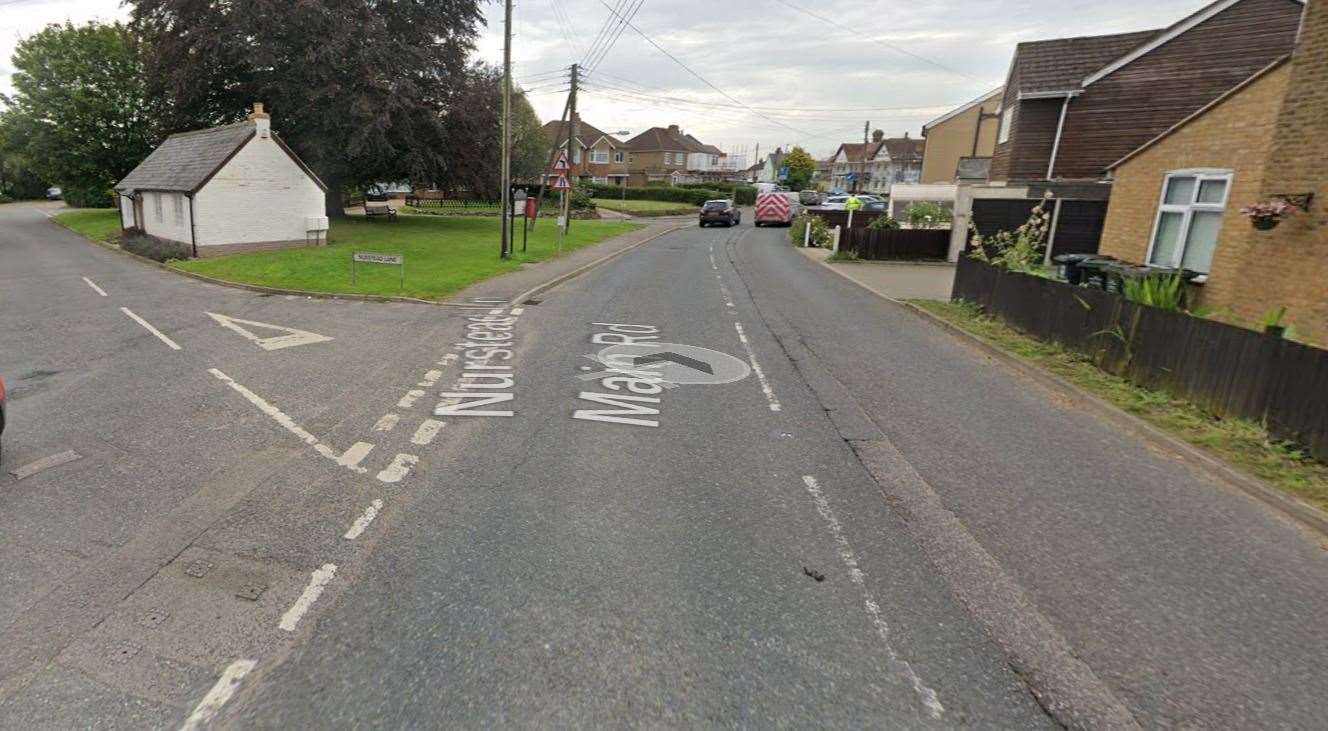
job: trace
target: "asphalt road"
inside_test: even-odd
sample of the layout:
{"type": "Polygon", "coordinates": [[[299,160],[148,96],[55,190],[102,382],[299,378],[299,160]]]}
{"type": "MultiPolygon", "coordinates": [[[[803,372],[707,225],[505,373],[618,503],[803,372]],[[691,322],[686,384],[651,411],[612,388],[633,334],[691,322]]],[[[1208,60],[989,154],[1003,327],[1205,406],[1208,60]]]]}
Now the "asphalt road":
{"type": "Polygon", "coordinates": [[[829,272],[786,245],[783,229],[685,229],[648,243],[515,309],[493,301],[448,308],[267,297],[184,279],[83,243],[30,209],[0,207],[0,365],[13,397],[0,481],[0,603],[0,728],[638,726],[855,727],[1319,727],[1326,713],[1328,570],[1321,544],[1260,504],[1042,391],[926,323],[829,272]],[[676,357],[697,356],[738,380],[667,388],[589,358],[626,335],[676,357]],[[291,334],[247,324],[257,343],[207,313],[315,333],[331,340],[262,341],[291,334]],[[70,449],[82,458],[17,479],[8,473],[70,449]]]}

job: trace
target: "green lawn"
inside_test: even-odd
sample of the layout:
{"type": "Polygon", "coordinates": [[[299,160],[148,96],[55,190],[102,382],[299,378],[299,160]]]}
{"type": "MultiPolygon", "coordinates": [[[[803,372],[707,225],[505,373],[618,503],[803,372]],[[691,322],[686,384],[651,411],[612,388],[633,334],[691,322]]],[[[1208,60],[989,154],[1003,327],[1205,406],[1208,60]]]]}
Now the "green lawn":
{"type": "MultiPolygon", "coordinates": [[[[500,219],[474,217],[402,216],[393,221],[353,219],[333,220],[328,246],[277,250],[175,262],[180,269],[234,282],[306,291],[376,295],[401,295],[424,299],[440,299],[475,282],[516,269],[524,262],[540,261],[554,255],[557,228],[552,220],[541,221],[529,237],[528,251],[522,254],[520,227],[516,227],[516,256],[505,261],[498,257],[500,219]],[[397,266],[357,264],[357,284],[351,284],[350,265],[352,250],[405,255],[405,287],[400,287],[397,266]]],[[[563,244],[564,253],[640,228],[639,223],[575,220],[563,244]]]]}
{"type": "Polygon", "coordinates": [[[55,214],[55,219],[61,224],[86,238],[97,241],[110,241],[117,237],[121,230],[119,215],[115,208],[109,209],[76,209],[55,214]]]}
{"type": "Polygon", "coordinates": [[[623,200],[603,198],[594,198],[595,206],[634,215],[653,216],[695,214],[700,207],[678,202],[643,200],[623,200]]]}
{"type": "Polygon", "coordinates": [[[1221,419],[1214,417],[1193,404],[1173,397],[1166,393],[1142,388],[1098,368],[1085,356],[1022,334],[994,318],[984,315],[971,305],[924,300],[909,301],[1067,380],[1109,402],[1245,471],[1258,477],[1322,509],[1328,509],[1328,465],[1311,458],[1293,446],[1273,439],[1259,423],[1235,418],[1221,419]]]}

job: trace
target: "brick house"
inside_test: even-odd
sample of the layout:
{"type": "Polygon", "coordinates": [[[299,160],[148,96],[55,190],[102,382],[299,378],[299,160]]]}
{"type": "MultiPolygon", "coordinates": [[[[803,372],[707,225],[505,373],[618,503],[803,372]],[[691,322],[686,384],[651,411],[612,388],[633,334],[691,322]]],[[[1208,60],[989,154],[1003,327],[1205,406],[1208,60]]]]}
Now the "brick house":
{"type": "Polygon", "coordinates": [[[1111,165],[1113,191],[1102,238],[1101,252],[1125,260],[1208,272],[1207,282],[1191,291],[1201,303],[1222,318],[1257,328],[1266,312],[1285,306],[1288,320],[1304,338],[1328,343],[1328,216],[1322,203],[1328,184],[1328,3],[1318,0],[1306,6],[1299,44],[1291,56],[1275,60],[1211,103],[1111,165]],[[1257,231],[1239,211],[1242,206],[1283,195],[1295,197],[1314,193],[1308,212],[1289,218],[1271,231],[1257,231]]]}
{"type": "Polygon", "coordinates": [[[1019,43],[1007,76],[990,170],[990,184],[968,190],[973,202],[957,206],[957,223],[964,225],[971,210],[971,222],[984,234],[1017,226],[1045,191],[1056,195],[1050,253],[1097,251],[1111,186],[1104,173],[1109,165],[1210,103],[1293,48],[1303,5],[1301,0],[1218,0],[1163,29],[1120,34],[1019,43]]]}
{"type": "Polygon", "coordinates": [[[115,186],[122,228],[179,244],[182,254],[203,257],[246,251],[309,245],[312,231],[326,232],[326,186],[271,129],[269,116],[257,102],[245,122],[171,135],[115,186]]]}
{"type": "Polygon", "coordinates": [[[646,130],[627,141],[625,145],[628,152],[629,184],[633,186],[664,185],[686,181],[689,155],[703,151],[701,144],[685,136],[676,124],[666,127],[654,127],[646,130]]]}
{"type": "MultiPolygon", "coordinates": [[[[625,143],[587,123],[577,115],[576,120],[577,139],[569,158],[569,178],[576,182],[591,182],[603,184],[625,185],[628,175],[628,153],[625,143]]],[[[566,122],[560,120],[546,123],[543,127],[544,134],[551,144],[557,145],[561,149],[566,149],[569,130],[566,122]]]]}

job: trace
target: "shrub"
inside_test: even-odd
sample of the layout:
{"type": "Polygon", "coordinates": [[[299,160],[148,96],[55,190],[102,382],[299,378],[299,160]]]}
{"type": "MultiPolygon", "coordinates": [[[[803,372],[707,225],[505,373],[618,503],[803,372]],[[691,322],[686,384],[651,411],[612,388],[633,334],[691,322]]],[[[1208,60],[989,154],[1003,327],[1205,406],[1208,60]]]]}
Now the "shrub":
{"type": "Polygon", "coordinates": [[[813,247],[824,247],[830,244],[832,236],[830,229],[824,218],[808,213],[804,213],[794,220],[789,230],[789,237],[792,244],[798,247],[802,245],[807,226],[811,225],[811,231],[809,245],[813,247]]]}
{"type": "Polygon", "coordinates": [[[872,230],[890,230],[899,229],[900,225],[898,221],[889,215],[883,214],[879,216],[868,225],[868,228],[872,230]]]}
{"type": "Polygon", "coordinates": [[[905,218],[913,228],[937,228],[949,225],[953,219],[952,211],[940,203],[932,201],[920,201],[910,205],[905,212],[905,218]]]}
{"type": "Polygon", "coordinates": [[[123,236],[121,240],[121,247],[125,250],[143,257],[159,262],[165,262],[174,259],[188,258],[189,253],[188,247],[180,243],[159,238],[140,233],[134,233],[123,236]]]}
{"type": "Polygon", "coordinates": [[[1139,304],[1171,311],[1181,311],[1185,294],[1180,273],[1172,275],[1156,275],[1125,278],[1123,292],[1126,300],[1139,304]]]}
{"type": "Polygon", "coordinates": [[[860,260],[860,256],[858,252],[854,250],[841,248],[839,251],[835,252],[826,260],[840,262],[855,262],[860,260]]]}
{"type": "Polygon", "coordinates": [[[999,231],[987,237],[975,234],[972,239],[971,258],[1013,271],[1028,273],[1040,273],[1042,269],[1051,214],[1044,208],[1053,196],[1049,191],[1031,212],[1028,220],[1014,231],[999,231]]]}
{"type": "Polygon", "coordinates": [[[585,184],[578,183],[570,193],[569,208],[578,211],[594,210],[596,207],[592,199],[594,197],[592,191],[593,186],[585,184]]]}
{"type": "Polygon", "coordinates": [[[62,187],[62,197],[68,205],[78,208],[109,208],[114,206],[113,199],[109,190],[98,187],[76,187],[62,187]]]}

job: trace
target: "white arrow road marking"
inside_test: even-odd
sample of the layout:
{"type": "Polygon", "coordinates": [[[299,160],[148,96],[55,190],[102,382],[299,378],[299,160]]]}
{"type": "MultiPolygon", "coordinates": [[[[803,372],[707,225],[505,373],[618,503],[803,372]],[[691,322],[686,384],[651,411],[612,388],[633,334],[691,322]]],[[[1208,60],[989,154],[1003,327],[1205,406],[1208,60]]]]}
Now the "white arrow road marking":
{"type": "Polygon", "coordinates": [[[256,663],[252,660],[237,660],[227,667],[211,690],[207,693],[181,727],[180,731],[195,731],[209,722],[234,693],[242,679],[255,667],[256,663]]]}
{"type": "Polygon", "coordinates": [[[269,351],[309,344],[331,341],[332,337],[298,329],[232,317],[210,312],[206,312],[209,316],[222,326],[232,330],[264,349],[269,351]],[[283,332],[286,335],[262,337],[241,326],[240,324],[283,332]]]}

